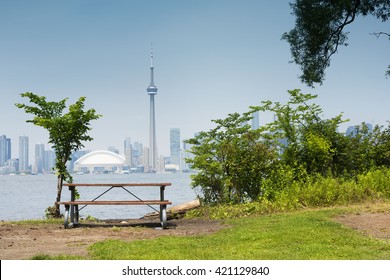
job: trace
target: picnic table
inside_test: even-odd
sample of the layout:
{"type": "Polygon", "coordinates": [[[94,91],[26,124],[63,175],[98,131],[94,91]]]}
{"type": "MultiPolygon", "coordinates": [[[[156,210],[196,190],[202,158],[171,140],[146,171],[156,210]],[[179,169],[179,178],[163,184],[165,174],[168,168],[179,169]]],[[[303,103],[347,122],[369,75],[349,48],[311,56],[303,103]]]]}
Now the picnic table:
{"type": "Polygon", "coordinates": [[[67,229],[79,225],[79,212],[88,205],[146,205],[159,212],[159,215],[162,228],[167,228],[167,215],[166,211],[167,205],[173,204],[169,200],[165,200],[164,193],[166,186],[171,186],[171,183],[66,183],[62,186],[68,186],[71,193],[70,196],[71,197],[70,201],[62,201],[58,203],[65,206],[64,221],[64,227],[67,229]],[[128,189],[133,187],[160,187],[160,200],[143,200],[128,189]],[[76,187],[90,188],[97,187],[105,188],[104,192],[92,200],[76,200],[76,187]],[[110,191],[116,188],[122,188],[134,198],[131,200],[99,200],[99,198],[110,191]],[[159,211],[150,205],[159,205],[160,207],[159,211]],[[84,205],[83,207],[79,209],[79,205],[84,205]]]}

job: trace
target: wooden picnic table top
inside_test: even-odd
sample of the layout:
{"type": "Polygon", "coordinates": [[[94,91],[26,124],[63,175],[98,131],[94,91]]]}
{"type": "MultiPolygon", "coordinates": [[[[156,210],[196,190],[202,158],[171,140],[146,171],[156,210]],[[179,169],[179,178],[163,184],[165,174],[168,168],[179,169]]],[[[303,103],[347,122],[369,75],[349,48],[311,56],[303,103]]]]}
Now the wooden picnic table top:
{"type": "Polygon", "coordinates": [[[169,205],[173,203],[171,201],[166,200],[160,201],[162,200],[145,200],[137,201],[131,200],[133,201],[123,200],[102,201],[98,200],[94,201],[82,201],[76,200],[78,201],[69,201],[59,202],[59,204],[78,205],[169,205]]]}
{"type": "Polygon", "coordinates": [[[127,187],[125,186],[146,187],[152,186],[161,187],[170,186],[173,184],[165,182],[163,183],[64,183],[63,186],[74,187],[83,187],[81,186],[90,187],[108,187],[106,186],[113,187],[127,187]]]}

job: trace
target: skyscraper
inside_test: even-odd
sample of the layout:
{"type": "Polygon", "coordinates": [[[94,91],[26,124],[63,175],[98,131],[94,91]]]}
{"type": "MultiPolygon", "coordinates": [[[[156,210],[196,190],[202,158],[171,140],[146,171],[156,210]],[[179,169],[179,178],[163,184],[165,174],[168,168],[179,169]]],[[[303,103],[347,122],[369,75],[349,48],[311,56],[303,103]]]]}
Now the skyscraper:
{"type": "Polygon", "coordinates": [[[152,172],[156,172],[157,160],[157,151],[156,136],[155,113],[154,97],[157,93],[157,88],[154,84],[154,78],[153,55],[153,49],[151,49],[151,53],[150,80],[150,84],[148,88],[147,89],[147,93],[150,97],[150,113],[149,142],[149,166],[148,170],[152,172]]]}
{"type": "Polygon", "coordinates": [[[32,170],[36,173],[42,173],[44,168],[45,153],[44,144],[36,144],[35,147],[35,155],[34,170],[32,170]]]}
{"type": "Polygon", "coordinates": [[[28,136],[20,136],[19,139],[19,172],[25,172],[29,171],[29,140],[28,136]]]}
{"type": "Polygon", "coordinates": [[[106,149],[109,151],[114,153],[119,154],[119,149],[114,146],[110,146],[106,149]]]}
{"type": "Polygon", "coordinates": [[[54,151],[52,150],[45,150],[44,166],[43,168],[46,173],[52,172],[54,170],[55,166],[56,156],[54,151]]]}
{"type": "Polygon", "coordinates": [[[6,159],[6,139],[7,139],[5,135],[1,135],[3,136],[0,136],[0,167],[5,165],[6,159]]]}
{"type": "Polygon", "coordinates": [[[131,139],[130,137],[126,137],[124,143],[124,154],[126,162],[126,165],[130,167],[132,166],[132,150],[131,139]]]}
{"type": "MultiPolygon", "coordinates": [[[[143,156],[143,146],[139,141],[138,143],[137,141],[133,143],[132,150],[132,166],[136,167],[140,165],[141,165],[141,160],[143,156]]],[[[149,158],[149,155],[148,156],[149,158]]]]}
{"type": "Polygon", "coordinates": [[[1,135],[3,136],[0,136],[0,166],[4,166],[5,165],[7,161],[11,159],[11,139],[7,138],[5,135],[1,135]]]}
{"type": "Polygon", "coordinates": [[[370,123],[363,122],[360,126],[349,126],[346,131],[346,136],[348,136],[355,137],[359,131],[359,133],[362,133],[362,127],[364,124],[367,128],[369,134],[370,133],[373,131],[373,125],[370,123]]]}
{"type": "Polygon", "coordinates": [[[11,160],[11,140],[10,138],[6,138],[6,163],[9,160],[11,160]]]}
{"type": "Polygon", "coordinates": [[[255,112],[253,112],[252,115],[252,130],[255,130],[259,128],[259,112],[257,111],[255,112]]]}
{"type": "Polygon", "coordinates": [[[170,131],[170,158],[171,164],[173,164],[177,165],[178,168],[180,168],[180,150],[181,152],[180,145],[180,128],[171,128],[170,131]]]}
{"type": "Polygon", "coordinates": [[[185,161],[185,159],[193,159],[195,155],[190,152],[192,148],[193,145],[188,143],[185,142],[187,141],[183,141],[183,154],[182,159],[183,157],[183,162],[181,168],[182,171],[184,172],[188,172],[192,169],[191,168],[190,164],[185,161]]]}

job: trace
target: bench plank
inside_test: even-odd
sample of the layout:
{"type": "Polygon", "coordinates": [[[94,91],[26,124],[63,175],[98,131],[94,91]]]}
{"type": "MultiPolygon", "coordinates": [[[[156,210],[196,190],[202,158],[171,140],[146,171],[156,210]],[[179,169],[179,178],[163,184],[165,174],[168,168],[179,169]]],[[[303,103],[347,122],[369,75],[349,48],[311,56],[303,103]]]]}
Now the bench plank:
{"type": "Polygon", "coordinates": [[[169,205],[173,203],[167,200],[162,201],[158,200],[144,200],[142,201],[73,201],[59,202],[59,204],[70,205],[153,205],[169,205]]]}
{"type": "Polygon", "coordinates": [[[146,187],[150,186],[154,187],[159,186],[170,186],[173,184],[169,183],[64,183],[63,186],[74,187],[82,186],[89,187],[124,187],[128,186],[141,187],[146,187]]]}

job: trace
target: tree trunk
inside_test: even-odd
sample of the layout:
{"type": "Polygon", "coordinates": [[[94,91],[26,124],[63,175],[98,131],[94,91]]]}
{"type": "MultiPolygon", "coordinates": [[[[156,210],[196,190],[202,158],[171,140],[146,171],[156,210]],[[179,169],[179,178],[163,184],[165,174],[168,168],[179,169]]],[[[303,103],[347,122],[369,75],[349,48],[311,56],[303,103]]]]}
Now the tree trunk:
{"type": "Polygon", "coordinates": [[[61,201],[61,197],[63,184],[64,176],[61,174],[59,174],[57,178],[57,195],[55,205],[55,216],[56,218],[60,218],[60,211],[59,202],[61,201]]]}

